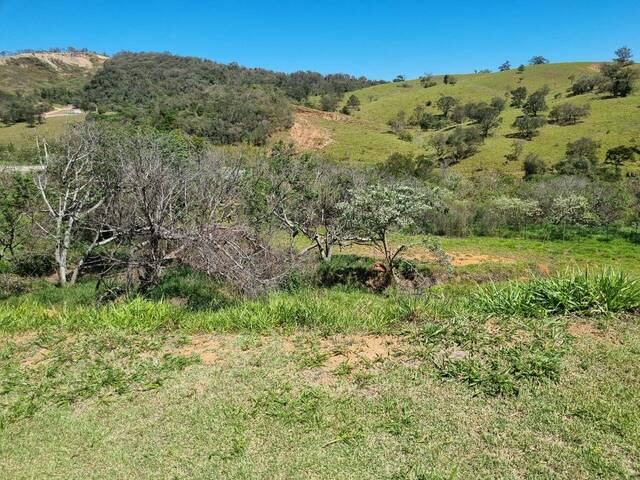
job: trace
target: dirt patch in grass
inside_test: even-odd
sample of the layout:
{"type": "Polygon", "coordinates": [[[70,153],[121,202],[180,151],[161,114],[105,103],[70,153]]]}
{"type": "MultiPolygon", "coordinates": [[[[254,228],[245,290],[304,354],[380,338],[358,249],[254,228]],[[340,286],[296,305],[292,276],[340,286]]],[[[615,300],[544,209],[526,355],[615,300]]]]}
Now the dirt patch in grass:
{"type": "MultiPolygon", "coordinates": [[[[464,266],[475,265],[485,263],[511,264],[516,263],[515,259],[508,257],[473,253],[459,252],[448,252],[447,253],[453,266],[464,266]]],[[[414,246],[407,249],[403,257],[409,260],[414,260],[424,262],[431,262],[435,261],[435,257],[427,250],[419,246],[414,246]]],[[[351,253],[364,256],[376,258],[383,258],[382,253],[374,247],[362,245],[348,247],[344,249],[344,253],[351,253]]]]}
{"type": "Polygon", "coordinates": [[[343,363],[353,367],[363,363],[371,363],[384,360],[400,354],[401,344],[399,337],[388,335],[338,335],[335,337],[324,340],[320,343],[322,349],[328,352],[329,356],[323,366],[329,370],[333,370],[343,363]]]}
{"type": "Polygon", "coordinates": [[[591,70],[595,72],[600,72],[601,68],[601,64],[595,63],[588,66],[589,70],[591,70]]]}
{"type": "Polygon", "coordinates": [[[196,356],[200,357],[202,363],[206,365],[211,365],[222,359],[231,350],[225,337],[218,335],[198,335],[190,338],[187,344],[175,349],[172,349],[171,353],[186,356],[196,356]]]}
{"type": "Polygon", "coordinates": [[[591,323],[581,322],[577,322],[569,325],[568,330],[571,335],[575,337],[603,337],[603,332],[591,323]]]}

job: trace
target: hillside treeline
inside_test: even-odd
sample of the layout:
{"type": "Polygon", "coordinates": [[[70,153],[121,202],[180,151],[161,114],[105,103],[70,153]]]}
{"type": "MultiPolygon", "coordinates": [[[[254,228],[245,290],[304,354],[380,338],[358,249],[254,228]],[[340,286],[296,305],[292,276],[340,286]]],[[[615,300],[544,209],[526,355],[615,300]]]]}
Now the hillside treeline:
{"type": "Polygon", "coordinates": [[[343,74],[322,75],[314,72],[297,72],[289,74],[231,64],[221,64],[193,57],[183,57],[162,53],[125,53],[114,55],[90,81],[83,92],[82,105],[86,110],[96,110],[101,113],[114,112],[129,120],[150,125],[163,130],[179,129],[187,133],[204,137],[220,145],[244,141],[255,144],[263,144],[269,135],[276,131],[290,126],[292,119],[290,101],[300,102],[312,95],[332,94],[337,95],[377,83],[362,77],[358,78],[343,74]]]}

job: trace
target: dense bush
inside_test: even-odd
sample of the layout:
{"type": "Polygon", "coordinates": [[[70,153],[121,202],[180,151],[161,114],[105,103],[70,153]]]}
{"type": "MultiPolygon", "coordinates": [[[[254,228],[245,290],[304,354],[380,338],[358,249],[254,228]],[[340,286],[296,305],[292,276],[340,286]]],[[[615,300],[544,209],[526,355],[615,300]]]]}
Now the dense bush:
{"type": "Polygon", "coordinates": [[[369,281],[377,275],[372,268],[375,262],[371,259],[354,255],[335,255],[329,261],[325,261],[320,264],[317,271],[318,283],[323,286],[344,285],[349,285],[364,286],[369,281]]]}
{"type": "Polygon", "coordinates": [[[6,273],[0,273],[0,300],[14,295],[18,295],[29,291],[31,285],[29,281],[18,276],[6,273]]]}
{"type": "Polygon", "coordinates": [[[41,252],[24,252],[17,255],[13,261],[13,272],[19,276],[28,277],[41,277],[53,274],[55,270],[55,260],[52,254],[41,252]]]}

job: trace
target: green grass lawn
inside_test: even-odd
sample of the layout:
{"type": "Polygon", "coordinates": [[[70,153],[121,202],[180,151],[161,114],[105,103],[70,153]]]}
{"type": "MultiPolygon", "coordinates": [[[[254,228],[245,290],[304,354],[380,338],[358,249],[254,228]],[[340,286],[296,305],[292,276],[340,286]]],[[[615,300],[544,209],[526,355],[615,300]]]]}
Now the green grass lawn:
{"type": "MultiPolygon", "coordinates": [[[[220,296],[215,283],[194,275],[175,274],[146,299],[131,297],[98,306],[94,283],[90,280],[63,291],[41,280],[32,290],[0,301],[0,478],[77,478],[376,479],[546,478],[551,479],[636,478],[640,472],[640,318],[637,313],[570,313],[528,317],[495,315],[480,304],[479,287],[465,282],[439,285],[422,297],[394,290],[381,295],[352,287],[303,287],[254,300],[220,296]]],[[[507,278],[528,276],[539,262],[558,272],[569,266],[617,267],[638,275],[640,247],[618,238],[605,243],[595,238],[562,242],[480,237],[442,240],[447,250],[458,255],[490,255],[483,264],[454,267],[459,277],[481,282],[484,273],[504,265],[501,257],[513,259],[507,278]]],[[[416,241],[420,238],[396,236],[394,242],[416,241]]]]}
{"type": "MultiPolygon", "coordinates": [[[[611,147],[636,141],[640,132],[640,88],[628,97],[619,99],[605,99],[601,96],[591,94],[568,98],[567,88],[572,84],[568,77],[594,73],[593,63],[567,63],[532,66],[527,67],[524,73],[519,74],[514,70],[496,73],[456,75],[456,85],[444,85],[441,77],[435,77],[437,85],[425,90],[417,80],[400,83],[390,83],[371,87],[354,92],[361,102],[361,110],[353,113],[353,117],[362,121],[347,123],[317,119],[318,124],[331,132],[334,142],[325,149],[327,153],[337,158],[374,163],[382,161],[395,151],[418,154],[428,150],[428,140],[433,133],[413,129],[414,139],[410,142],[401,141],[394,135],[387,132],[386,122],[403,109],[409,116],[416,106],[430,100],[435,106],[426,109],[438,113],[435,103],[441,95],[454,96],[462,102],[487,101],[496,96],[502,97],[514,87],[524,85],[530,93],[546,84],[552,89],[547,99],[550,108],[559,103],[568,102],[591,105],[590,115],[577,125],[567,126],[548,125],[542,128],[539,136],[525,144],[525,153],[536,152],[550,165],[562,159],[567,143],[585,135],[601,142],[601,157],[611,147]]],[[[507,136],[515,131],[510,125],[520,113],[519,109],[508,107],[502,114],[503,122],[475,155],[461,162],[454,169],[468,174],[483,169],[497,169],[520,175],[521,165],[517,162],[505,164],[504,156],[509,150],[513,140],[507,136]]]]}

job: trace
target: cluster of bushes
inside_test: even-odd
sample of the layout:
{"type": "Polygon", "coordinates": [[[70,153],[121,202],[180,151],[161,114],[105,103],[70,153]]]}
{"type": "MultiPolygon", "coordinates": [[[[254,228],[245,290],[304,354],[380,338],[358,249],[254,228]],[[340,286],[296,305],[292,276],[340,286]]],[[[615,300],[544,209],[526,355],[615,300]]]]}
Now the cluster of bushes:
{"type": "Polygon", "coordinates": [[[34,126],[37,124],[42,123],[43,119],[42,114],[50,108],[49,104],[44,100],[33,95],[13,94],[6,92],[0,91],[0,122],[6,125],[11,125],[21,122],[25,122],[30,126],[34,126]]]}

